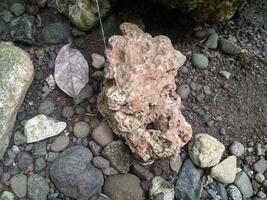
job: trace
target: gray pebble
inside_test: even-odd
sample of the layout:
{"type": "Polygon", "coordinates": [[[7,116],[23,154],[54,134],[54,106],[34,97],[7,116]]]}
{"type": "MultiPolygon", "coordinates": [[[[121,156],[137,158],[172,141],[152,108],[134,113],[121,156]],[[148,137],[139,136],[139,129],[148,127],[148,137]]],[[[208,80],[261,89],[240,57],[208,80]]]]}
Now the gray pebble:
{"type": "Polygon", "coordinates": [[[30,156],[31,155],[25,152],[21,152],[19,155],[18,162],[18,167],[22,170],[23,170],[33,163],[33,158],[30,156]]]}
{"type": "Polygon", "coordinates": [[[216,33],[212,33],[208,38],[205,43],[206,46],[210,49],[216,49],[218,45],[219,35],[216,33]]]}
{"type": "Polygon", "coordinates": [[[26,176],[23,174],[19,174],[14,176],[10,179],[10,185],[13,191],[17,197],[22,198],[26,196],[27,192],[27,176],[26,176]]]}
{"type": "Polygon", "coordinates": [[[267,161],[263,158],[261,159],[255,163],[254,162],[253,168],[256,172],[261,173],[263,174],[267,169],[267,161]]]}
{"type": "Polygon", "coordinates": [[[244,145],[237,141],[236,141],[232,144],[231,145],[229,149],[232,155],[234,155],[238,157],[241,157],[244,153],[245,150],[244,145]]]}
{"type": "Polygon", "coordinates": [[[78,138],[84,138],[88,136],[90,131],[90,125],[89,127],[88,123],[81,121],[77,123],[76,123],[73,128],[74,135],[78,138]]]}
{"type": "Polygon", "coordinates": [[[47,155],[47,151],[46,147],[47,149],[46,142],[47,144],[46,140],[39,142],[34,144],[33,147],[32,152],[34,156],[45,156],[47,155]]]}
{"type": "Polygon", "coordinates": [[[205,55],[197,53],[194,53],[192,57],[192,65],[197,68],[200,69],[205,69],[207,68],[209,64],[209,60],[208,59],[205,55]]]}
{"type": "Polygon", "coordinates": [[[182,84],[184,85],[180,85],[177,90],[178,95],[183,99],[186,99],[188,96],[190,92],[190,86],[186,84],[182,84]]]}
{"type": "Polygon", "coordinates": [[[195,36],[198,38],[203,38],[207,37],[213,33],[217,32],[214,30],[216,29],[210,28],[209,28],[205,30],[197,31],[195,32],[195,36]]]}
{"type": "Polygon", "coordinates": [[[18,146],[26,143],[26,137],[20,132],[15,132],[14,135],[14,144],[18,146]]]}
{"type": "Polygon", "coordinates": [[[143,166],[135,162],[134,162],[132,166],[132,168],[133,174],[134,174],[141,179],[144,180],[150,181],[154,176],[150,171],[143,166]]]}
{"type": "Polygon", "coordinates": [[[226,135],[226,129],[223,127],[221,127],[220,130],[220,134],[222,135],[226,135]]]}
{"type": "Polygon", "coordinates": [[[237,187],[242,194],[244,198],[248,198],[252,196],[253,194],[253,190],[252,185],[249,178],[245,172],[241,172],[236,175],[235,182],[234,182],[237,187]]]}
{"type": "Polygon", "coordinates": [[[39,157],[41,158],[38,158],[35,160],[34,171],[37,173],[41,172],[46,166],[46,162],[44,158],[43,157],[39,157]]]}
{"type": "Polygon", "coordinates": [[[49,191],[49,187],[47,182],[46,181],[43,177],[36,174],[33,174],[29,177],[27,187],[28,185],[28,196],[30,200],[45,200],[47,199],[47,195],[49,191]]]}
{"type": "Polygon", "coordinates": [[[6,183],[10,178],[11,176],[10,172],[4,172],[1,177],[1,181],[2,183],[6,183]]]}
{"type": "Polygon", "coordinates": [[[219,47],[220,51],[221,51],[226,54],[231,55],[237,55],[241,53],[241,48],[237,45],[230,41],[222,38],[220,38],[219,41],[219,47]]]}
{"type": "Polygon", "coordinates": [[[69,137],[67,136],[62,135],[64,136],[58,136],[54,141],[51,146],[51,150],[55,152],[58,152],[63,150],[68,146],[69,142],[69,137]]]}
{"type": "Polygon", "coordinates": [[[92,161],[95,167],[96,166],[98,168],[102,169],[109,168],[110,166],[110,164],[108,160],[100,156],[95,156],[97,157],[94,157],[92,161]]]}
{"type": "Polygon", "coordinates": [[[81,115],[85,114],[85,112],[86,112],[84,108],[78,106],[78,107],[75,108],[75,113],[81,115]]]}
{"type": "Polygon", "coordinates": [[[43,114],[48,116],[52,114],[54,112],[55,108],[55,104],[51,101],[47,99],[43,101],[40,105],[38,111],[40,114],[43,114]]]}
{"type": "Polygon", "coordinates": [[[72,117],[74,113],[74,111],[73,107],[69,106],[64,106],[62,112],[63,117],[68,118],[72,117]]]}
{"type": "Polygon", "coordinates": [[[49,152],[48,155],[47,161],[52,162],[58,157],[59,153],[53,152],[49,152]]]}

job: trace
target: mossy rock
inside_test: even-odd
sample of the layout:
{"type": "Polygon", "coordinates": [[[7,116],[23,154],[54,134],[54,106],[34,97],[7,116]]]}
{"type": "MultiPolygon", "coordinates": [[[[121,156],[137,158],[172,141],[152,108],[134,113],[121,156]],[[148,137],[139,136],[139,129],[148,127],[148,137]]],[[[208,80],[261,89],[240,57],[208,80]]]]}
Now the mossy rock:
{"type": "Polygon", "coordinates": [[[241,4],[244,0],[152,0],[153,2],[162,4],[170,8],[180,8],[188,12],[193,16],[195,17],[196,21],[200,22],[201,23],[216,23],[226,21],[232,18],[234,15],[237,9],[241,4]]]}
{"type": "MultiPolygon", "coordinates": [[[[79,29],[83,31],[87,31],[91,29],[99,20],[96,3],[95,4],[95,0],[56,0],[58,10],[68,16],[68,17],[73,24],[79,29]]],[[[106,16],[110,9],[110,5],[109,0],[98,0],[99,4],[100,11],[102,16],[106,16]]]]}

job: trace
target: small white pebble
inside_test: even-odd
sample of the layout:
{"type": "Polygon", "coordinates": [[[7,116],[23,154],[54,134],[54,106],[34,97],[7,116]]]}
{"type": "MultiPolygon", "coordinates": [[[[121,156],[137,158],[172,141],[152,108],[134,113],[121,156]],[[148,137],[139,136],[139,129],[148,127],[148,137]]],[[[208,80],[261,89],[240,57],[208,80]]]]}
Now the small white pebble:
{"type": "Polygon", "coordinates": [[[92,66],[96,69],[100,69],[104,67],[105,62],[105,58],[102,56],[98,54],[94,53],[91,55],[92,62],[92,66]]]}
{"type": "Polygon", "coordinates": [[[227,80],[230,78],[231,74],[230,72],[224,71],[220,71],[220,74],[224,76],[227,80]]]}

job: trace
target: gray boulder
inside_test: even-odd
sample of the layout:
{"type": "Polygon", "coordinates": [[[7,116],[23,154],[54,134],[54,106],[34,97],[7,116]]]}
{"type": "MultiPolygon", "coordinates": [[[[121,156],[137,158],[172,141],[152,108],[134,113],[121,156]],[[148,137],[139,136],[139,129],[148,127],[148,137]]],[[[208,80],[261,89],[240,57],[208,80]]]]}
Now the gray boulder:
{"type": "Polygon", "coordinates": [[[0,108],[0,161],[4,154],[9,143],[18,110],[23,102],[25,95],[33,79],[34,75],[34,68],[29,56],[26,52],[19,48],[14,46],[10,43],[1,42],[0,45],[0,108]]]}
{"type": "Polygon", "coordinates": [[[87,200],[99,192],[101,188],[104,183],[104,179],[102,174],[100,170],[94,167],[91,163],[93,157],[91,151],[83,146],[79,145],[80,146],[74,146],[67,149],[59,155],[52,165],[50,169],[50,175],[52,180],[58,189],[62,192],[68,197],[75,199],[83,200],[87,200]]]}

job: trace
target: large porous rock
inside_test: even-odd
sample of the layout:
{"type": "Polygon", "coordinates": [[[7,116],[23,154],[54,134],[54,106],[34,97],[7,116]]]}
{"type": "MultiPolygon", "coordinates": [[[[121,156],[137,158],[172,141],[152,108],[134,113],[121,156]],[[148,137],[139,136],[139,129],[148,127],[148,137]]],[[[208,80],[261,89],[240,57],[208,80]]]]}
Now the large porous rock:
{"type": "Polygon", "coordinates": [[[109,40],[110,48],[106,49],[107,63],[105,67],[105,79],[102,90],[98,98],[98,108],[101,113],[106,119],[113,131],[119,136],[125,139],[131,150],[138,156],[145,160],[168,157],[179,151],[180,147],[187,143],[191,137],[192,131],[191,127],[185,120],[180,110],[181,100],[175,91],[176,89],[175,78],[178,68],[182,66],[186,58],[178,51],[174,49],[169,38],[162,36],[153,37],[139,29],[136,25],[128,23],[124,23],[120,26],[123,36],[114,35],[109,40]]]}
{"type": "MultiPolygon", "coordinates": [[[[87,31],[91,29],[99,20],[96,4],[96,0],[56,0],[58,10],[68,16],[71,22],[78,28],[84,31],[87,31]]],[[[108,12],[110,8],[110,5],[109,0],[98,0],[100,12],[102,16],[105,16],[108,12]]]]}
{"type": "Polygon", "coordinates": [[[10,43],[1,42],[0,45],[0,160],[1,160],[9,143],[18,110],[23,102],[25,95],[33,79],[34,73],[34,69],[30,57],[26,52],[19,48],[14,46],[10,43]]]}
{"type": "Polygon", "coordinates": [[[100,170],[94,167],[91,163],[93,157],[91,151],[83,146],[74,146],[67,149],[62,153],[58,157],[51,166],[50,171],[50,175],[52,180],[58,189],[62,192],[68,197],[75,199],[83,200],[87,200],[91,197],[99,192],[101,188],[104,183],[104,179],[102,174],[100,170]]]}
{"type": "Polygon", "coordinates": [[[152,0],[153,2],[162,4],[170,8],[180,8],[191,14],[198,22],[209,23],[216,23],[225,21],[231,19],[235,13],[240,4],[244,1],[242,0],[206,0],[202,1],[196,0],[152,0]]]}

